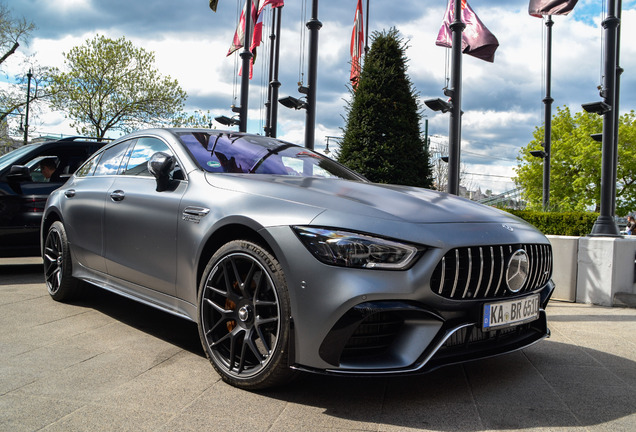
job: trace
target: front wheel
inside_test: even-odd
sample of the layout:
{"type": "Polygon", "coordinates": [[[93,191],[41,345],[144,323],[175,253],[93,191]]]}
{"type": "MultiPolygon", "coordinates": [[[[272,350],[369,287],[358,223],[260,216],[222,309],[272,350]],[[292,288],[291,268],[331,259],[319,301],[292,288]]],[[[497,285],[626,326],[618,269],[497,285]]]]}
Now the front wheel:
{"type": "Polygon", "coordinates": [[[285,279],[281,266],[273,256],[256,244],[245,241],[232,241],[220,248],[210,260],[204,272],[199,289],[198,328],[203,347],[214,368],[226,382],[237,387],[253,390],[262,389],[284,383],[295,375],[288,365],[288,346],[290,335],[290,303],[285,279]]]}
{"type": "Polygon", "coordinates": [[[43,254],[45,280],[49,294],[55,301],[67,301],[73,299],[78,293],[80,281],[72,276],[72,265],[68,241],[64,225],[60,221],[56,221],[50,227],[45,240],[43,254]]]}

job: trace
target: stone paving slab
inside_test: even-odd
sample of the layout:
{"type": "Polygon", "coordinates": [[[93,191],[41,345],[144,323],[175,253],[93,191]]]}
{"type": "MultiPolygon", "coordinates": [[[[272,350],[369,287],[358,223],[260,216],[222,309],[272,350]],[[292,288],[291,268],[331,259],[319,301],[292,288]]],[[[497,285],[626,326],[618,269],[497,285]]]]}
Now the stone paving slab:
{"type": "Polygon", "coordinates": [[[220,380],[203,353],[194,324],[97,289],[89,289],[84,299],[69,305],[50,300],[43,282],[41,261],[0,260],[0,431],[284,431],[369,431],[386,432],[409,431],[636,431],[636,309],[602,307],[553,301],[547,310],[552,337],[527,349],[495,358],[448,367],[420,376],[385,378],[330,377],[306,374],[286,387],[268,392],[246,392],[227,385],[220,380]]]}

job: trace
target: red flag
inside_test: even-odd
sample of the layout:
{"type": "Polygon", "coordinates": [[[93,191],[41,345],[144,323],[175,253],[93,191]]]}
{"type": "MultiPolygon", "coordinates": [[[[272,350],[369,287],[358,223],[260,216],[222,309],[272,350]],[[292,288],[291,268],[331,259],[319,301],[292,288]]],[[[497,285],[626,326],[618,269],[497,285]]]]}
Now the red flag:
{"type": "MultiPolygon", "coordinates": [[[[231,54],[244,46],[245,28],[245,16],[247,1],[246,2],[240,16],[239,23],[235,32],[233,40],[230,49],[228,50],[227,57],[231,54]]],[[[251,6],[251,19],[250,32],[253,40],[254,31],[254,27],[257,20],[258,0],[253,0],[251,6]]]]}
{"type": "Polygon", "coordinates": [[[283,7],[284,5],[284,0],[261,0],[258,9],[257,17],[253,33],[252,34],[252,42],[250,46],[250,50],[254,52],[255,48],[259,46],[262,40],[263,17],[262,13],[266,5],[271,5],[272,8],[283,7]]]}
{"type": "MultiPolygon", "coordinates": [[[[462,52],[489,62],[493,62],[495,52],[499,44],[497,39],[483,24],[469,5],[466,0],[462,0],[461,13],[461,21],[465,23],[466,27],[462,34],[462,52]]],[[[450,25],[454,20],[454,0],[450,0],[435,45],[452,48],[452,33],[450,29],[450,25]]]]}
{"type": "Polygon", "coordinates": [[[358,0],[354,18],[354,24],[352,34],[350,47],[351,59],[351,65],[350,80],[354,89],[355,89],[358,83],[361,71],[361,67],[360,60],[362,55],[362,51],[364,43],[364,31],[362,11],[362,4],[361,0],[358,0]]]}
{"type": "MultiPolygon", "coordinates": [[[[284,6],[284,0],[261,0],[260,5],[258,0],[252,0],[251,11],[251,37],[250,50],[252,53],[252,57],[250,61],[250,69],[249,78],[251,79],[253,75],[253,65],[256,55],[256,49],[260,44],[262,40],[262,12],[266,5],[270,5],[274,8],[284,6]]],[[[245,22],[245,13],[247,1],[242,12],[240,18],[231,46],[226,56],[228,56],[244,46],[245,22]]],[[[242,72],[240,69],[239,76],[242,72]]]]}
{"type": "Polygon", "coordinates": [[[578,0],[530,0],[529,5],[529,15],[541,18],[544,15],[567,15],[574,7],[577,3],[578,0]]]}

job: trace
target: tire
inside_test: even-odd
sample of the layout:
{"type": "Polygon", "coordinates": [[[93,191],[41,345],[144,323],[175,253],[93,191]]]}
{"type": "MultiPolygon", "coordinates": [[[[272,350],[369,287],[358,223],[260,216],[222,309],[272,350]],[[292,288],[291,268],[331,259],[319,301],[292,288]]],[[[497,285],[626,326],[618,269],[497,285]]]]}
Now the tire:
{"type": "Polygon", "coordinates": [[[208,359],[224,381],[236,387],[251,390],[260,390],[287,383],[296,373],[288,365],[288,348],[290,336],[290,304],[285,277],[278,261],[260,246],[246,241],[231,241],[219,249],[210,260],[204,272],[199,289],[198,300],[199,335],[208,359]]]}
{"type": "Polygon", "coordinates": [[[79,289],[80,281],[72,276],[72,264],[67,236],[64,226],[60,221],[56,221],[51,226],[46,236],[43,253],[44,268],[45,280],[49,294],[55,301],[68,301],[77,297],[79,289]]]}

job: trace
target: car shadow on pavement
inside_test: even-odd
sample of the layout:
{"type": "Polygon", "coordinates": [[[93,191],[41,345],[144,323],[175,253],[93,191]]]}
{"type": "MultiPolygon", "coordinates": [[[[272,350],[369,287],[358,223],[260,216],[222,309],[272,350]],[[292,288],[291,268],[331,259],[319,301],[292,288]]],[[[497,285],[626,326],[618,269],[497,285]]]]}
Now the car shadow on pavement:
{"type": "Polygon", "coordinates": [[[0,264],[0,285],[10,285],[42,283],[44,282],[43,264],[0,264]]]}
{"type": "Polygon", "coordinates": [[[86,283],[82,287],[81,297],[71,303],[77,306],[94,309],[120,322],[163,340],[189,352],[205,357],[199,338],[196,324],[187,320],[145,305],[86,283]]]}
{"type": "MultiPolygon", "coordinates": [[[[318,407],[325,415],[333,418],[334,425],[346,430],[354,428],[356,423],[375,423],[407,430],[422,429],[444,431],[514,430],[533,428],[549,430],[565,428],[587,428],[611,425],[608,430],[632,430],[636,421],[636,362],[625,358],[560,342],[545,341],[522,351],[483,360],[445,367],[423,375],[377,378],[360,378],[312,375],[306,374],[285,387],[261,394],[288,402],[293,407],[318,407]],[[574,351],[583,350],[590,357],[589,361],[572,360],[574,351]],[[609,367],[595,365],[598,360],[609,367]]],[[[302,411],[308,408],[287,408],[302,411]]]]}

